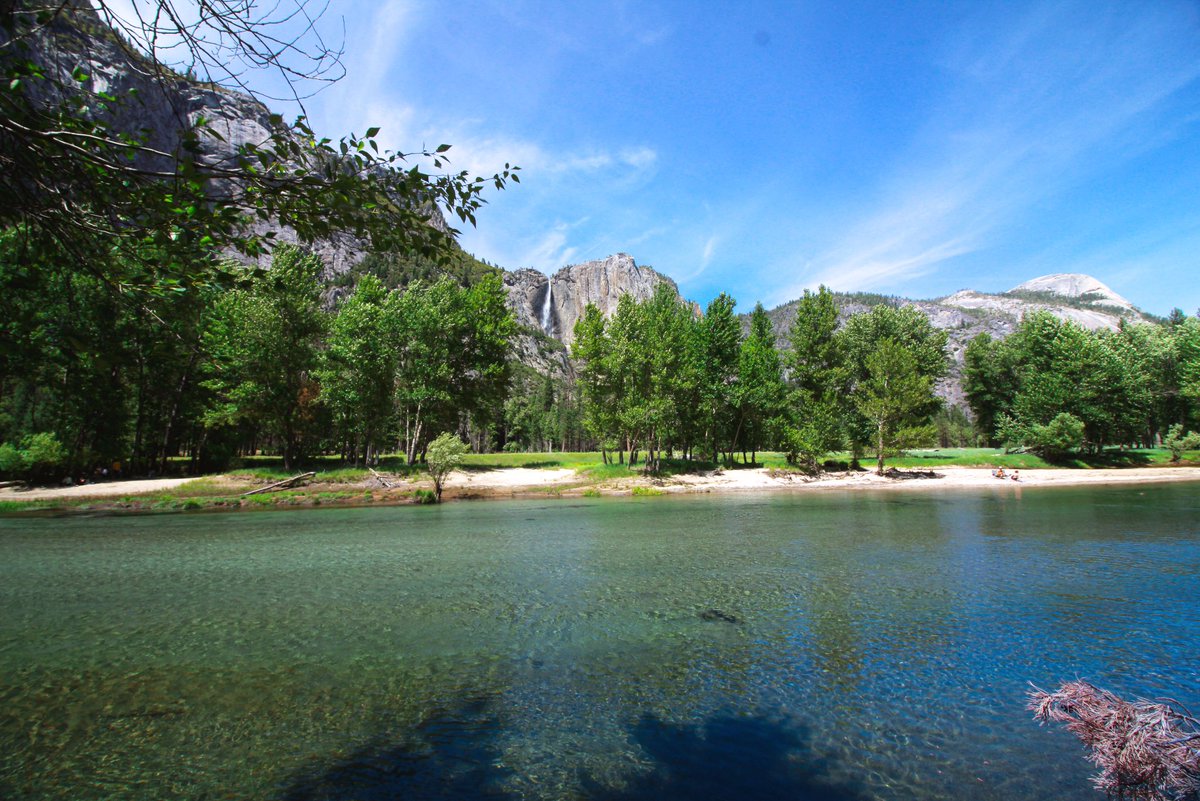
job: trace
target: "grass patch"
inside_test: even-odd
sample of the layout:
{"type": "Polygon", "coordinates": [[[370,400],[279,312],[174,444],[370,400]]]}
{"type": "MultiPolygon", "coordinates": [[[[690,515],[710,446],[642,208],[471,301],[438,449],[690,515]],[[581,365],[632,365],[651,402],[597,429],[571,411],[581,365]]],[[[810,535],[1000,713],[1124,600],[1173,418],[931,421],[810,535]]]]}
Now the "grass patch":
{"type": "Polygon", "coordinates": [[[633,496],[661,496],[666,494],[664,490],[652,487],[640,486],[633,487],[631,492],[633,496]]]}
{"type": "MultiPolygon", "coordinates": [[[[170,498],[193,498],[202,497],[225,496],[229,494],[231,487],[219,477],[213,476],[208,476],[192,480],[171,489],[165,490],[158,494],[159,497],[170,498]]],[[[122,500],[127,501],[136,501],[139,496],[124,496],[122,500]]]]}
{"type": "Polygon", "coordinates": [[[45,508],[49,507],[49,502],[41,500],[0,500],[0,514],[26,511],[45,508]]]}
{"type": "Polygon", "coordinates": [[[633,477],[641,475],[641,471],[636,468],[632,471],[626,464],[610,464],[606,465],[602,464],[596,464],[582,471],[585,476],[589,479],[597,481],[601,481],[633,477]]]}
{"type": "Polygon", "coordinates": [[[584,489],[581,496],[592,498],[602,497],[602,492],[598,489],[593,487],[589,487],[591,488],[584,489]]]}

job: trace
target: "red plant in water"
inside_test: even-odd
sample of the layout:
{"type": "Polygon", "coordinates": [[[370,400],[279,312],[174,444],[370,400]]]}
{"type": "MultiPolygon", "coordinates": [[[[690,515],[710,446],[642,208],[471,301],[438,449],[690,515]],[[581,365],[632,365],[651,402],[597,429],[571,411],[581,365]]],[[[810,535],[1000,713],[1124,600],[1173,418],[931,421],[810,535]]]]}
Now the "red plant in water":
{"type": "Polygon", "coordinates": [[[1126,701],[1085,681],[1066,682],[1056,692],[1048,693],[1035,687],[1029,694],[1029,708],[1040,722],[1061,722],[1091,749],[1090,760],[1102,769],[1093,781],[1096,787],[1114,798],[1171,801],[1193,797],[1200,793],[1200,723],[1179,703],[1170,699],[1126,701]]]}

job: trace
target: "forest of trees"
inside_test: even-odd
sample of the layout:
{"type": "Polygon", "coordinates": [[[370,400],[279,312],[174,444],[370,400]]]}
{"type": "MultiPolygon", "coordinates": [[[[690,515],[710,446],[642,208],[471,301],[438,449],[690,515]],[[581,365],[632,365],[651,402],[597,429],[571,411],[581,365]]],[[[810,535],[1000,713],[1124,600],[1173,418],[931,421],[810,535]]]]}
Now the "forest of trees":
{"type": "Polygon", "coordinates": [[[833,293],[805,291],[781,340],[760,304],[743,323],[733,298],[722,293],[701,313],[664,284],[645,302],[624,296],[610,319],[590,305],[577,324],[572,352],[575,374],[545,374],[517,361],[511,348],[518,331],[497,270],[459,253],[451,266],[418,257],[374,256],[329,284],[321,260],[302,248],[279,246],[268,270],[220,261],[204,283],[129,296],[112,290],[104,269],[82,270],[63,253],[12,228],[0,234],[0,472],[47,481],[119,462],[127,473],[220,469],[243,454],[274,453],[291,469],[315,454],[339,455],[347,464],[374,464],[385,452],[419,463],[433,438],[450,431],[480,450],[601,450],[604,459],[659,471],[667,460],[712,464],[755,463],[759,451],[778,450],[804,471],[817,471],[829,454],[847,449],[854,460],[869,454],[880,471],[888,455],[927,445],[993,444],[1053,457],[1117,446],[1196,447],[1188,437],[1200,408],[1200,321],[1178,313],[1164,323],[1093,332],[1045,313],[1030,314],[1006,340],[978,336],[966,350],[963,380],[970,411],[945,407],[933,389],[948,372],[945,334],[914,308],[884,302],[840,322],[833,293]]]}
{"type": "Polygon", "coordinates": [[[509,343],[515,328],[497,272],[490,271],[467,285],[447,276],[390,289],[369,272],[332,312],[323,305],[322,263],[314,256],[292,246],[277,247],[269,270],[225,263],[220,269],[225,281],[128,303],[101,280],[60,265],[56,254],[30,255],[28,238],[0,234],[0,450],[0,470],[46,478],[63,469],[80,471],[120,461],[128,472],[165,471],[169,457],[187,454],[197,470],[223,467],[235,455],[266,449],[280,454],[289,468],[309,454],[332,451],[357,464],[374,460],[381,451],[401,450],[413,461],[439,432],[484,427],[502,410],[509,383],[509,343]]]}
{"type": "Polygon", "coordinates": [[[828,453],[846,448],[854,458],[870,452],[881,471],[885,455],[924,445],[990,445],[1030,451],[1053,460],[1069,453],[1098,454],[1106,447],[1167,447],[1175,458],[1200,443],[1193,431],[1200,416],[1200,321],[1175,310],[1163,324],[1123,324],[1117,331],[1092,331],[1044,312],[1031,313],[1002,341],[981,333],[966,349],[963,379],[969,410],[945,406],[932,390],[947,371],[946,336],[915,309],[884,302],[839,324],[833,295],[823,288],[799,300],[782,352],[777,352],[770,321],[759,306],[750,316],[749,333],[740,338],[732,299],[722,294],[699,317],[665,289],[642,305],[626,299],[608,322],[592,307],[579,322],[573,354],[579,363],[583,424],[601,447],[621,461],[644,452],[652,470],[663,456],[733,463],[736,453],[753,462],[756,450],[782,449],[792,463],[813,471],[828,453]]]}
{"type": "Polygon", "coordinates": [[[999,342],[982,333],[970,343],[965,353],[964,388],[978,427],[992,444],[1028,449],[1052,457],[1071,451],[1097,452],[1109,445],[1135,445],[1150,447],[1169,437],[1174,426],[1181,432],[1195,423],[1200,412],[1200,321],[1175,310],[1165,324],[1122,325],[1118,331],[1091,331],[1043,312],[1027,315],[1013,334],[999,342]]]}
{"type": "Polygon", "coordinates": [[[850,318],[840,330],[833,296],[825,287],[800,299],[783,353],[778,350],[772,325],[762,305],[755,306],[744,338],[731,296],[720,294],[698,315],[667,286],[642,304],[623,296],[613,317],[606,321],[595,306],[588,307],[576,327],[572,354],[577,361],[584,428],[595,436],[606,460],[634,463],[642,453],[650,470],[658,470],[664,457],[732,464],[739,455],[743,463],[754,462],[758,451],[781,447],[791,462],[812,471],[828,453],[848,445],[855,456],[870,451],[882,472],[885,455],[935,441],[934,415],[942,408],[933,386],[947,371],[946,335],[915,309],[884,304],[850,318]]]}

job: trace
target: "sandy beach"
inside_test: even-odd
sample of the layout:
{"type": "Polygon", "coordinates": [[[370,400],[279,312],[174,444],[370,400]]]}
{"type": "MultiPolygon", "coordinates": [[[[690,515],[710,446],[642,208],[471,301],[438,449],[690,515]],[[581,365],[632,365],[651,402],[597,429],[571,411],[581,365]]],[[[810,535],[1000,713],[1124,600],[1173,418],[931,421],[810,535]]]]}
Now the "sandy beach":
{"type": "Polygon", "coordinates": [[[178,487],[195,479],[190,477],[100,482],[60,487],[39,487],[28,489],[11,487],[0,489],[0,500],[41,500],[87,498],[104,498],[160,492],[178,487]]]}
{"type": "MultiPolygon", "coordinates": [[[[723,470],[663,477],[627,477],[595,482],[571,469],[506,468],[482,471],[456,471],[446,480],[446,498],[502,498],[547,492],[569,496],[598,492],[603,495],[626,495],[639,486],[666,493],[746,492],[863,489],[905,491],[991,487],[997,489],[1088,485],[1200,481],[1200,467],[1157,467],[1101,469],[1021,469],[1019,481],[995,478],[989,468],[931,467],[924,471],[900,471],[896,477],[878,476],[873,471],[827,473],[817,477],[764,468],[723,470]]],[[[0,489],[0,500],[29,501],[122,498],[184,487],[192,478],[162,478],[108,482],[75,486],[25,489],[12,487],[0,489]]],[[[399,480],[391,489],[382,489],[372,479],[353,485],[323,485],[318,478],[309,488],[371,488],[379,500],[397,499],[415,489],[432,487],[429,481],[399,480]]],[[[250,485],[231,485],[231,494],[238,494],[250,485]]]]}
{"type": "Polygon", "coordinates": [[[920,491],[954,488],[1010,488],[1190,481],[1200,481],[1200,467],[1165,467],[1086,469],[1032,469],[1019,471],[1019,481],[995,478],[990,468],[934,467],[919,471],[899,470],[899,477],[879,476],[872,471],[826,473],[816,477],[766,468],[718,470],[701,473],[660,477],[627,477],[595,482],[566,468],[554,469],[506,468],[479,472],[455,472],[447,480],[446,497],[504,497],[548,490],[568,496],[596,490],[605,495],[631,494],[637,486],[669,493],[738,492],[749,491],[795,491],[861,488],[903,491],[920,491]]]}
{"type": "Polygon", "coordinates": [[[899,471],[900,477],[879,476],[873,471],[846,473],[829,473],[813,478],[791,473],[762,469],[715,471],[709,474],[688,475],[665,478],[658,487],[669,492],[765,490],[862,488],[900,490],[923,490],[952,488],[1069,486],[1078,485],[1183,481],[1200,481],[1200,468],[1188,467],[1093,469],[1032,469],[1019,471],[1019,480],[997,479],[990,468],[942,467],[934,466],[922,471],[899,471]],[[926,472],[932,472],[935,477],[925,477],[926,472]]]}

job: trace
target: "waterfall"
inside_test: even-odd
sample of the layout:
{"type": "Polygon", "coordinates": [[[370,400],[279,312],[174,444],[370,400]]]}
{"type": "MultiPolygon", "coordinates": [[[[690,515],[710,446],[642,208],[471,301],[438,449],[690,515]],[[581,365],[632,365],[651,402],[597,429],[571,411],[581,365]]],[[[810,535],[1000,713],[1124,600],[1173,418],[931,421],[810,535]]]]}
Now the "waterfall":
{"type": "Polygon", "coordinates": [[[541,325],[543,330],[547,335],[551,335],[552,288],[552,283],[548,280],[547,288],[541,316],[541,325]]]}

